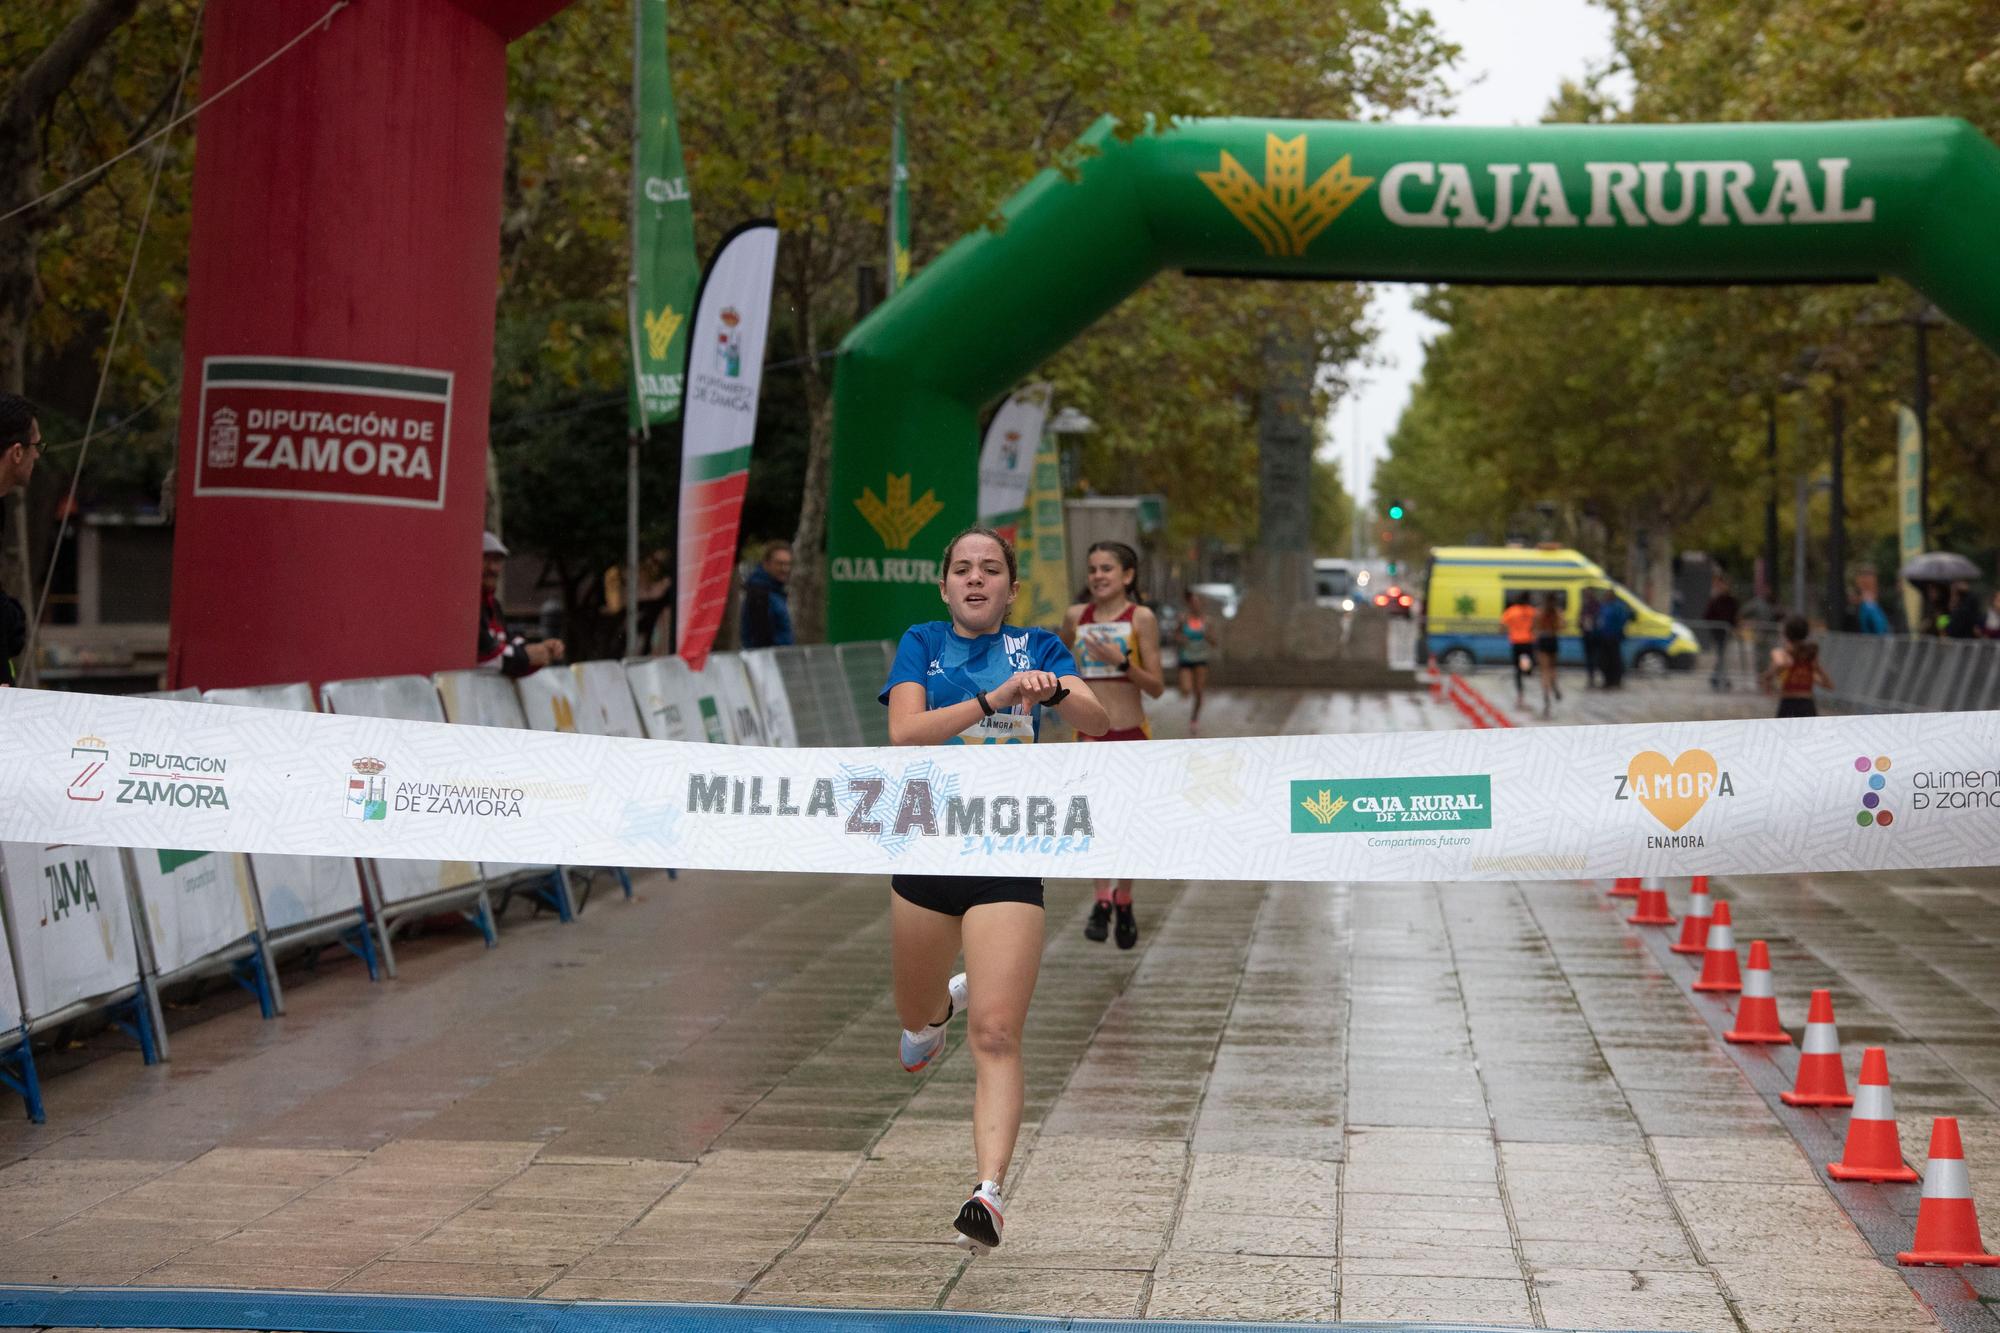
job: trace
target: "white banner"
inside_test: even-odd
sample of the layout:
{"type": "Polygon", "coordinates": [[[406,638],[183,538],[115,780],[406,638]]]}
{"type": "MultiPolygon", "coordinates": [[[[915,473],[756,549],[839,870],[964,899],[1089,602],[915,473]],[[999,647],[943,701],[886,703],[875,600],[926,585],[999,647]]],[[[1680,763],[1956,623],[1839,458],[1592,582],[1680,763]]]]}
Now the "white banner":
{"type": "MultiPolygon", "coordinates": [[[[106,995],[136,981],[140,970],[121,855],[111,846],[65,845],[32,841],[0,845],[0,891],[6,892],[20,960],[20,987],[26,1018],[39,1018],[75,1001],[106,995]]],[[[85,803],[66,797],[63,803],[86,809],[112,801],[85,803]]],[[[163,704],[155,706],[188,709],[206,705],[163,704]]],[[[0,695],[25,694],[29,691],[5,690],[0,695]]]]}
{"type": "Polygon", "coordinates": [[[1941,867],[2000,864],[1994,814],[2000,799],[2000,712],[1014,747],[790,750],[648,741],[339,716],[292,715],[76,694],[0,690],[0,839],[374,857],[845,873],[940,873],[1306,881],[1532,879],[1941,867]],[[136,778],[126,757],[175,756],[180,773],[228,773],[228,782],[136,778]],[[75,750],[81,736],[104,753],[79,796],[75,750]],[[367,762],[357,817],[354,778],[367,762]]]}
{"type": "Polygon", "coordinates": [[[154,965],[161,974],[171,973],[253,933],[255,929],[255,909],[232,864],[235,858],[219,852],[138,848],[131,859],[142,898],[154,965]]]}
{"type": "Polygon", "coordinates": [[[8,1045],[7,1036],[22,1025],[18,983],[5,927],[4,915],[0,915],[0,1050],[8,1045]]]}
{"type": "Polygon", "coordinates": [[[977,515],[982,524],[1005,519],[1025,508],[1053,386],[1043,382],[1024,386],[1006,400],[989,423],[980,453],[977,515]]]}
{"type": "Polygon", "coordinates": [[[759,222],[742,225],[725,238],[703,276],[689,341],[678,530],[677,646],[680,655],[699,670],[711,648],[732,591],[740,517],[755,432],[768,329],[779,234],[775,223],[759,222]]]}

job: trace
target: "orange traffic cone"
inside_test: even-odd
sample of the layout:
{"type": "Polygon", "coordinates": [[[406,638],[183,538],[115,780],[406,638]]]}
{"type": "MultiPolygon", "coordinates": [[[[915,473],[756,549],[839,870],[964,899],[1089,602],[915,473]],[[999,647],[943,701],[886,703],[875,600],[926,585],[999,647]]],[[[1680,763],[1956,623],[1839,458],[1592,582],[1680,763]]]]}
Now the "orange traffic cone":
{"type": "Polygon", "coordinates": [[[1768,949],[1765,941],[1757,940],[1752,943],[1735,1026],[1724,1034],[1727,1041],[1740,1044],[1754,1043],[1789,1044],[1794,1040],[1781,1027],[1774,991],[1768,949]]]}
{"type": "Polygon", "coordinates": [[[1702,972],[1692,989],[1698,992],[1739,992],[1742,988],[1739,966],[1734,943],[1732,921],[1728,902],[1716,903],[1705,944],[1702,972]]]}
{"type": "Polygon", "coordinates": [[[1677,922],[1669,910],[1666,891],[1656,877],[1649,877],[1642,881],[1635,913],[1627,918],[1627,924],[1650,926],[1671,926],[1677,922]]]}
{"type": "Polygon", "coordinates": [[[1636,877],[1619,877],[1614,880],[1614,884],[1608,895],[1615,898],[1638,898],[1640,894],[1640,879],[1636,877]]]}
{"type": "Polygon", "coordinates": [[[1902,1161],[1884,1047],[1868,1047],[1864,1052],[1858,1090],[1845,1141],[1842,1162],[1827,1165],[1830,1176],[1841,1181],[1914,1182],[1920,1177],[1902,1161]]]}
{"type": "Polygon", "coordinates": [[[1443,686],[1441,674],[1437,658],[1435,653],[1431,653],[1428,660],[1427,675],[1427,681],[1429,692],[1434,700],[1440,697],[1443,686]]]}
{"type": "Polygon", "coordinates": [[[2000,1266],[2000,1256],[1985,1253],[1955,1117],[1936,1117],[1934,1121],[1917,1222],[1914,1250],[1897,1254],[1901,1265],[2000,1266]]]}
{"type": "Polygon", "coordinates": [[[1794,1106],[1853,1106],[1855,1099],[1846,1086],[1830,990],[1816,988],[1812,993],[1800,1062],[1794,1088],[1780,1094],[1782,1102],[1794,1106]]]}
{"type": "Polygon", "coordinates": [[[1682,922],[1682,932],[1679,940],[1670,947],[1672,952],[1679,954],[1704,954],[1711,921],[1711,903],[1707,876],[1693,876],[1687,913],[1682,922]]]}

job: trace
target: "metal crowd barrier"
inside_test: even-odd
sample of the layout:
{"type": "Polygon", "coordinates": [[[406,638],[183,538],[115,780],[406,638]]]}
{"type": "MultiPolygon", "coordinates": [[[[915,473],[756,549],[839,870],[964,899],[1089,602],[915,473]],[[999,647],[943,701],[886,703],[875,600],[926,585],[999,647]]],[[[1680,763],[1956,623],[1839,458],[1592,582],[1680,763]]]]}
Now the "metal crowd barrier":
{"type": "MultiPolygon", "coordinates": [[[[1898,634],[1874,635],[1837,631],[1814,635],[1834,689],[1821,693],[1834,707],[1853,712],[1975,711],[2000,708],[2000,640],[1957,640],[1898,634]]],[[[1778,622],[1746,622],[1731,629],[1724,652],[1721,678],[1735,687],[1757,688],[1757,678],[1782,640],[1778,622]]],[[[1717,680],[1715,630],[1726,627],[1713,622],[1687,622],[1702,644],[1698,672],[1717,680]]]]}

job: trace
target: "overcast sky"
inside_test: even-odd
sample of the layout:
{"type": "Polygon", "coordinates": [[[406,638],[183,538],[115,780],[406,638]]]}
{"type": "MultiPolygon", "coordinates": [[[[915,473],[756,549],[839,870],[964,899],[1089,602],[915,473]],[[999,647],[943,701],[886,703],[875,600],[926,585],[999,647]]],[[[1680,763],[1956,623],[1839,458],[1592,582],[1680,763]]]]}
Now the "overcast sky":
{"type": "MultiPolygon", "coordinates": [[[[1538,121],[1566,77],[1579,78],[1611,56],[1611,26],[1609,13],[1582,0],[1423,0],[1447,36],[1464,50],[1454,81],[1458,89],[1455,122],[1484,125],[1532,124],[1538,121]]],[[[1352,470],[1356,439],[1362,447],[1361,484],[1365,488],[1422,367],[1424,340],[1440,327],[1413,311],[1408,286],[1377,286],[1372,311],[1381,333],[1374,352],[1388,365],[1361,367],[1362,389],[1337,404],[1324,454],[1341,463],[1344,474],[1352,470]]]]}

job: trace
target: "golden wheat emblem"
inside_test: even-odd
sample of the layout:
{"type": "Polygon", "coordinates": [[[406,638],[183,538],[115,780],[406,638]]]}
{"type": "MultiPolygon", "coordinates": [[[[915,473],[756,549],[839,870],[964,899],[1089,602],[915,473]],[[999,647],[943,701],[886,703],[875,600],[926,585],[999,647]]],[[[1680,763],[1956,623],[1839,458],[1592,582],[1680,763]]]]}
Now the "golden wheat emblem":
{"type": "Polygon", "coordinates": [[[1347,798],[1333,798],[1329,789],[1321,789],[1316,797],[1301,802],[1302,807],[1309,813],[1323,826],[1329,824],[1348,804],[1347,798]]]}
{"type": "Polygon", "coordinates": [[[877,496],[872,489],[865,487],[855,505],[889,550],[907,550],[918,533],[944,509],[930,488],[913,501],[911,497],[912,474],[889,474],[886,484],[886,500],[877,496]]]}
{"type": "Polygon", "coordinates": [[[1376,178],[1352,175],[1351,156],[1344,154],[1310,186],[1306,185],[1306,136],[1302,134],[1288,141],[1267,133],[1264,182],[1258,182],[1228,151],[1222,151],[1219,169],[1196,175],[1258,240],[1268,256],[1303,256],[1308,245],[1366,191],[1376,178]]]}
{"type": "Polygon", "coordinates": [[[673,310],[671,306],[665,306],[657,313],[645,312],[644,319],[650,357],[655,360],[665,359],[675,333],[684,321],[684,317],[673,310]]]}

